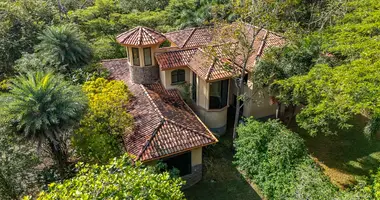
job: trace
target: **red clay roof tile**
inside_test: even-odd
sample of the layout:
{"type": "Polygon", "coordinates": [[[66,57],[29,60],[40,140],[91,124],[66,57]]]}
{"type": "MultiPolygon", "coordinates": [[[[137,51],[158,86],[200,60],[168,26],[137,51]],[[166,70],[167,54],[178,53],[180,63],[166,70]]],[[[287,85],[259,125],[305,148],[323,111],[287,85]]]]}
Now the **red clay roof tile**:
{"type": "Polygon", "coordinates": [[[175,68],[187,66],[197,49],[185,49],[187,50],[182,50],[172,51],[161,53],[155,55],[157,61],[159,65],[161,70],[173,69],[175,68]]]}
{"type": "Polygon", "coordinates": [[[138,46],[151,45],[160,43],[166,40],[166,37],[162,34],[152,29],[145,27],[143,27],[139,26],[135,28],[120,34],[116,37],[117,42],[124,45],[138,46]]]}
{"type": "Polygon", "coordinates": [[[123,59],[109,60],[103,61],[103,65],[111,72],[111,77],[115,79],[123,80],[128,86],[134,96],[127,110],[134,116],[134,129],[123,137],[125,147],[128,152],[136,156],[139,160],[144,161],[155,160],[164,157],[183,152],[192,149],[212,144],[218,141],[209,130],[200,120],[181,98],[177,90],[167,90],[159,83],[144,85],[131,83],[129,76],[129,68],[127,60],[123,59]]]}

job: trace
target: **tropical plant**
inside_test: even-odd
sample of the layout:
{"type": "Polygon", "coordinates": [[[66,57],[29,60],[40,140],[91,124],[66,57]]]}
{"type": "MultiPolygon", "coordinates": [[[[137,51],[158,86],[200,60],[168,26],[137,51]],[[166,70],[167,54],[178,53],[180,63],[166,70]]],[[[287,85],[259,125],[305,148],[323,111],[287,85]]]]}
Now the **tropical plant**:
{"type": "Polygon", "coordinates": [[[37,0],[33,1],[27,0],[4,0],[0,2],[0,11],[1,15],[0,26],[0,78],[6,75],[10,76],[14,74],[13,67],[15,61],[21,57],[23,52],[33,53],[33,47],[39,42],[37,38],[38,34],[43,30],[45,26],[55,22],[55,15],[57,11],[52,3],[44,0],[37,0]]]}
{"type": "Polygon", "coordinates": [[[62,173],[67,162],[68,156],[66,143],[65,139],[71,130],[79,121],[86,106],[86,102],[85,97],[79,88],[72,86],[63,80],[62,77],[50,73],[36,72],[31,74],[17,76],[12,82],[10,86],[10,90],[8,95],[4,95],[1,99],[1,114],[2,120],[11,127],[13,131],[17,132],[20,136],[31,141],[38,142],[39,146],[43,143],[49,151],[62,173]]]}
{"type": "Polygon", "coordinates": [[[41,41],[36,47],[36,52],[40,54],[45,57],[53,57],[61,66],[65,67],[67,71],[71,71],[76,68],[83,66],[87,64],[91,61],[92,55],[91,49],[88,44],[85,40],[83,36],[75,26],[70,24],[63,25],[57,26],[52,26],[43,31],[38,37],[41,41]]]}
{"type": "Polygon", "coordinates": [[[126,85],[121,81],[109,81],[103,78],[99,78],[95,80],[86,82],[83,86],[83,90],[86,94],[89,100],[89,107],[88,111],[80,123],[80,128],[75,133],[73,140],[73,144],[82,160],[89,162],[104,163],[108,162],[112,158],[122,154],[121,141],[121,137],[125,132],[133,126],[131,114],[127,113],[126,106],[129,102],[131,95],[126,85]]]}
{"type": "Polygon", "coordinates": [[[140,162],[134,162],[129,156],[125,155],[120,158],[116,158],[106,165],[98,165],[78,164],[79,172],[74,178],[67,180],[62,183],[54,183],[50,184],[48,191],[40,193],[37,199],[41,200],[54,199],[138,199],[172,199],[174,200],[185,199],[184,195],[181,189],[183,182],[180,178],[171,178],[168,172],[160,173],[155,173],[155,169],[151,167],[143,167],[140,162]]]}

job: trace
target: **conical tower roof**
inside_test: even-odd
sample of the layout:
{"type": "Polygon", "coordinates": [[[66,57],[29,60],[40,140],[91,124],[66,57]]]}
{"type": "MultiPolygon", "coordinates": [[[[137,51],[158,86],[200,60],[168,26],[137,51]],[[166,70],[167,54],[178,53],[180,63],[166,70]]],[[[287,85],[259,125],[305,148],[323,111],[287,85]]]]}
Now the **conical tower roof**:
{"type": "Polygon", "coordinates": [[[145,27],[138,26],[138,27],[132,29],[123,33],[122,33],[116,37],[117,42],[124,45],[139,46],[153,45],[156,44],[160,43],[166,40],[166,37],[162,34],[152,29],[145,27]]]}

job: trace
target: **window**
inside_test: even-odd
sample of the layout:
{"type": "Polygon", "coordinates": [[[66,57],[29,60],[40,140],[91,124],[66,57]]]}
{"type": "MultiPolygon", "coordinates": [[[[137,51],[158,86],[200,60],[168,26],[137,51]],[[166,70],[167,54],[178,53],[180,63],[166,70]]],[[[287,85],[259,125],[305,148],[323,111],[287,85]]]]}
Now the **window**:
{"type": "Polygon", "coordinates": [[[143,50],[144,54],[144,60],[145,66],[149,66],[152,65],[151,53],[151,49],[149,46],[148,48],[144,48],[143,50]]]}
{"type": "Polygon", "coordinates": [[[180,176],[185,176],[183,175],[191,174],[192,170],[191,163],[191,152],[189,152],[169,158],[168,159],[164,159],[163,162],[167,164],[167,169],[171,170],[171,169],[175,168],[179,170],[180,172],[180,176]]]}
{"type": "Polygon", "coordinates": [[[138,66],[140,66],[139,51],[139,49],[137,48],[132,48],[133,65],[138,66]]]}
{"type": "Polygon", "coordinates": [[[228,96],[228,92],[229,80],[223,80],[221,81],[210,83],[210,88],[209,95],[210,93],[209,104],[209,109],[220,109],[225,107],[226,105],[227,107],[228,96]]]}
{"type": "Polygon", "coordinates": [[[243,79],[243,84],[246,85],[247,85],[248,79],[248,74],[245,74],[244,78],[243,79]]]}
{"type": "Polygon", "coordinates": [[[179,70],[175,70],[171,72],[171,83],[174,84],[181,83],[185,82],[185,70],[181,69],[177,69],[179,70]]]}
{"type": "Polygon", "coordinates": [[[193,74],[192,79],[192,98],[194,102],[197,102],[197,94],[196,96],[197,92],[197,76],[193,71],[192,76],[193,74]]]}

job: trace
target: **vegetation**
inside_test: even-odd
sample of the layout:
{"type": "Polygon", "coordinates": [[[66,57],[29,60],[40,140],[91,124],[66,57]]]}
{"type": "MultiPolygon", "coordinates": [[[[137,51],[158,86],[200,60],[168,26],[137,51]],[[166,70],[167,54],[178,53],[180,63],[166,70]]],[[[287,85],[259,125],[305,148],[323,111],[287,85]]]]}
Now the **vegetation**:
{"type": "Polygon", "coordinates": [[[263,123],[249,119],[244,124],[238,127],[238,132],[239,136],[235,143],[236,151],[235,159],[239,168],[245,172],[247,176],[257,184],[267,198],[274,199],[329,199],[334,196],[337,189],[329,181],[320,169],[308,155],[302,139],[279,122],[274,120],[263,123]]]}
{"type": "MultiPolygon", "coordinates": [[[[317,159],[316,146],[311,142],[330,144],[355,138],[351,145],[335,144],[334,153],[328,152],[330,157],[323,164],[328,165],[332,159],[339,169],[342,165],[355,165],[361,175],[367,175],[369,170],[378,168],[377,141],[357,139],[354,134],[363,133],[373,140],[380,129],[379,72],[379,33],[380,10],[377,0],[265,1],[199,0],[56,0],[3,0],[0,4],[0,123],[0,199],[15,199],[36,189],[35,178],[37,154],[27,146],[33,141],[48,150],[63,175],[71,150],[66,139],[71,139],[73,149],[80,160],[97,165],[81,164],[79,173],[73,179],[51,185],[48,191],[40,194],[40,199],[65,198],[85,198],[101,185],[105,190],[96,197],[153,199],[158,198],[183,199],[183,194],[179,192],[180,180],[171,179],[165,174],[156,174],[149,168],[131,165],[130,157],[123,157],[105,165],[111,158],[122,156],[121,135],[132,128],[132,118],[126,111],[126,106],[131,97],[127,87],[121,81],[107,81],[108,73],[98,64],[99,60],[125,57],[125,49],[113,40],[117,34],[137,26],[146,26],[164,32],[195,26],[215,25],[233,22],[248,23],[285,34],[288,44],[265,53],[256,67],[253,77],[256,88],[270,88],[271,95],[292,111],[287,124],[291,127],[295,108],[302,106],[301,112],[296,114],[297,126],[303,130],[296,130],[305,140],[310,151],[317,159]],[[355,122],[358,116],[365,116],[365,128],[355,122]],[[108,184],[113,178],[123,185],[108,184]],[[89,100],[89,107],[86,113],[86,100],[84,92],[89,100]],[[141,177],[136,181],[127,181],[132,177],[141,177]],[[347,146],[358,150],[347,151],[347,146]],[[115,165],[119,171],[114,174],[115,165]],[[364,165],[368,160],[370,167],[364,165]]],[[[344,192],[333,186],[308,154],[302,140],[294,133],[289,131],[276,120],[263,124],[249,119],[236,130],[240,133],[236,143],[236,163],[250,179],[256,182],[268,198],[279,199],[362,199],[379,198],[379,171],[363,182],[355,180],[358,184],[348,186],[344,192]]],[[[234,174],[224,173],[229,178],[221,179],[216,175],[209,174],[199,187],[215,188],[220,194],[213,193],[218,198],[244,198],[244,194],[256,196],[241,183],[240,174],[228,165],[234,174]],[[234,184],[222,184],[222,180],[231,180],[234,184]],[[231,195],[232,190],[244,192],[231,195]],[[238,190],[240,186],[246,190],[238,190]]],[[[236,37],[245,49],[246,56],[255,50],[242,31],[236,30],[225,35],[236,37]]],[[[242,99],[243,75],[238,73],[235,80],[238,87],[238,100],[242,99]]],[[[231,154],[228,161],[213,154],[216,147],[208,152],[211,159],[216,157],[225,163],[233,159],[231,154]]],[[[226,49],[236,53],[236,49],[227,44],[226,49]]],[[[47,160],[43,154],[38,154],[39,160],[47,160]]],[[[248,67],[247,56],[244,61],[244,68],[248,67]]],[[[47,172],[54,167],[47,165],[47,172]]],[[[220,166],[209,166],[211,170],[220,166]]],[[[236,115],[240,106],[238,102],[236,115]]],[[[237,116],[235,126],[239,123],[237,116]]],[[[204,193],[211,194],[210,190],[204,193]]]]}
{"type": "Polygon", "coordinates": [[[294,77],[286,80],[276,82],[278,97],[284,104],[305,105],[301,113],[297,115],[297,121],[300,126],[308,131],[312,134],[316,134],[319,132],[328,134],[333,132],[334,127],[345,129],[351,127],[350,120],[356,115],[360,114],[370,119],[365,133],[371,137],[376,133],[379,128],[379,101],[378,96],[379,92],[379,66],[377,53],[379,49],[378,41],[375,39],[380,36],[377,30],[378,24],[377,20],[380,12],[377,6],[377,1],[353,1],[348,4],[351,11],[347,13],[343,19],[339,21],[337,25],[330,28],[326,31],[326,40],[323,40],[325,49],[331,53],[333,57],[341,60],[337,66],[330,67],[328,64],[321,64],[314,67],[307,75],[294,77]]]}
{"type": "Polygon", "coordinates": [[[79,172],[74,178],[67,180],[62,183],[54,183],[50,184],[48,191],[40,193],[37,199],[88,199],[92,198],[99,199],[173,199],[175,200],[184,199],[184,195],[180,189],[183,182],[178,178],[171,178],[168,172],[161,173],[157,174],[154,168],[148,167],[143,167],[140,162],[133,163],[132,159],[129,156],[125,155],[121,157],[113,160],[108,165],[98,165],[78,164],[79,172]]]}
{"type": "Polygon", "coordinates": [[[99,78],[93,81],[87,81],[83,86],[83,90],[86,94],[89,100],[89,107],[88,111],[81,121],[80,124],[80,128],[76,131],[73,139],[73,143],[78,153],[84,161],[100,163],[105,163],[114,157],[120,156],[122,152],[121,143],[121,138],[127,130],[132,128],[132,116],[127,112],[125,108],[130,99],[131,95],[126,85],[121,81],[109,81],[103,78],[99,78]]]}
{"type": "Polygon", "coordinates": [[[13,75],[13,63],[22,56],[22,52],[32,53],[34,45],[35,45],[39,42],[37,37],[41,30],[47,25],[51,24],[55,19],[56,11],[51,3],[43,0],[30,1],[28,0],[7,1],[9,0],[0,2],[0,10],[2,17],[0,23],[0,76],[1,80],[5,76],[13,75]]]}
{"type": "Polygon", "coordinates": [[[50,57],[52,58],[63,67],[66,68],[66,71],[70,71],[74,68],[77,68],[85,65],[89,63],[91,59],[92,55],[91,49],[80,33],[75,26],[68,24],[58,26],[52,26],[43,31],[41,35],[37,38],[41,41],[36,47],[36,52],[40,54],[43,57],[50,57]]]}
{"type": "Polygon", "coordinates": [[[21,196],[27,194],[27,192],[36,187],[36,175],[37,175],[35,167],[39,162],[35,151],[28,146],[30,145],[26,142],[21,142],[14,136],[6,132],[3,126],[0,130],[0,198],[5,200],[12,199],[17,199],[21,196]]]}
{"type": "Polygon", "coordinates": [[[2,96],[1,101],[2,110],[0,114],[2,119],[7,126],[15,133],[31,141],[37,142],[40,146],[42,144],[47,147],[57,165],[61,170],[62,174],[68,160],[68,152],[66,140],[68,135],[73,128],[79,121],[86,106],[84,95],[77,87],[72,86],[66,82],[59,76],[54,75],[50,73],[37,72],[16,77],[11,84],[9,94],[2,96]]]}

